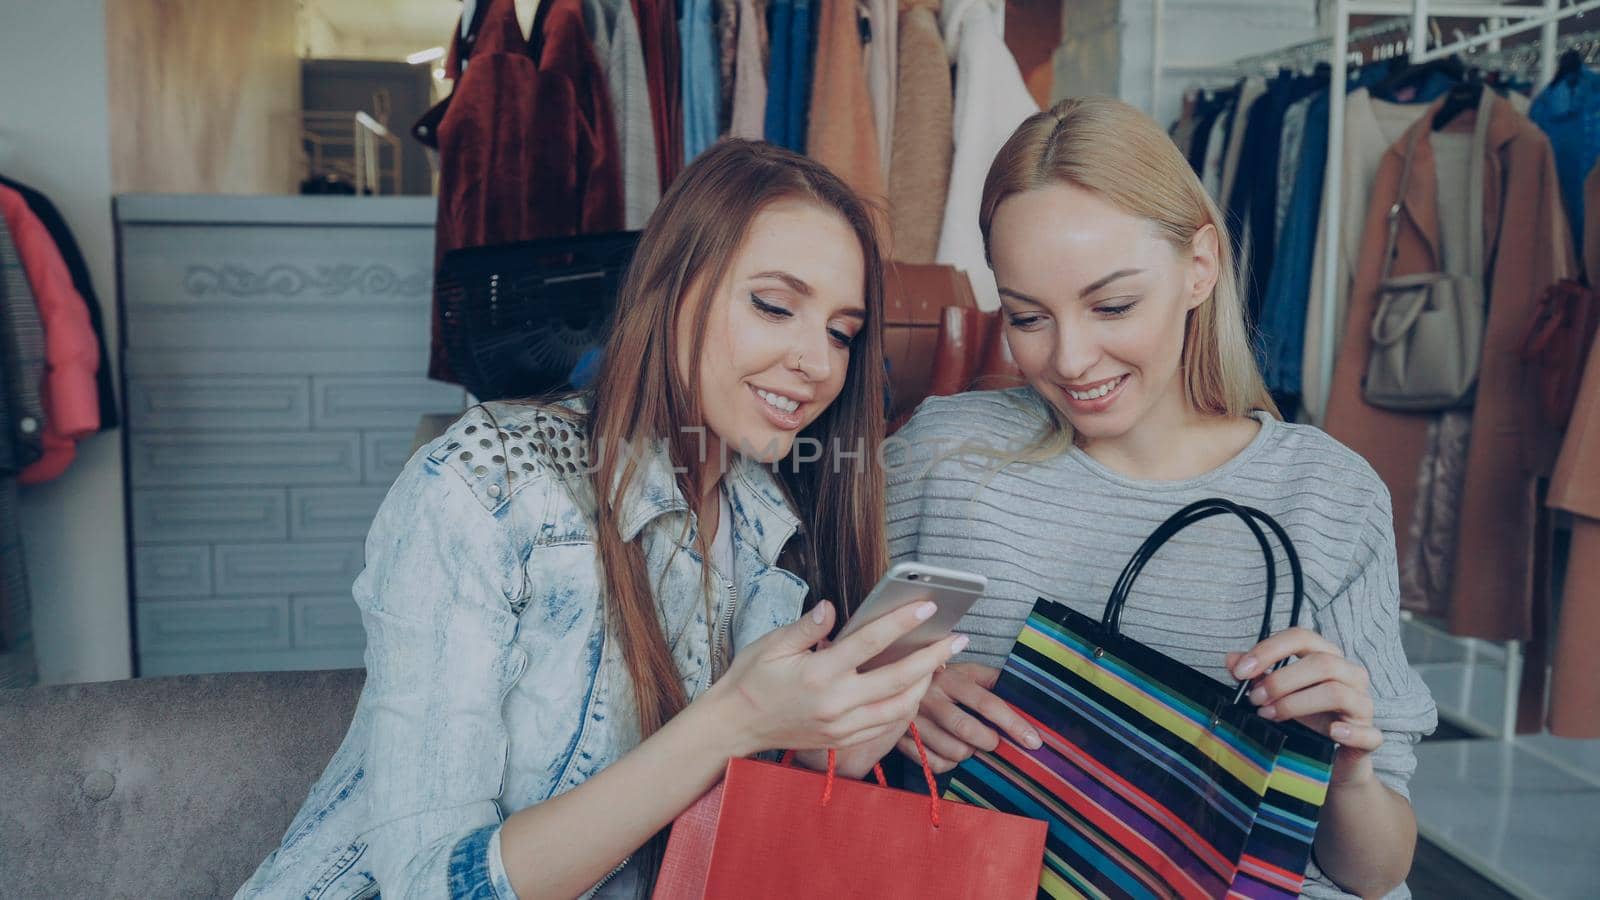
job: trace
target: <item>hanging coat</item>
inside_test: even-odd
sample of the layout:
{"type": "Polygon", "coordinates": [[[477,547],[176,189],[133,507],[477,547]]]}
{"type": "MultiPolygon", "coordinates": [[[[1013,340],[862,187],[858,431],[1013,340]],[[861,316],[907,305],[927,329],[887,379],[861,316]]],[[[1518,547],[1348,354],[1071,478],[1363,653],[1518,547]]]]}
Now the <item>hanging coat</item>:
{"type": "MultiPolygon", "coordinates": [[[[1600,738],[1600,656],[1593,649],[1600,634],[1600,334],[1596,335],[1588,355],[1580,388],[1549,491],[1548,505],[1571,513],[1574,518],[1559,624],[1555,637],[1554,670],[1552,674],[1548,723],[1552,734],[1573,738],[1600,738]]],[[[1600,279],[1600,165],[1596,166],[1585,181],[1583,252],[1590,285],[1600,279]]]]}
{"type": "MultiPolygon", "coordinates": [[[[1448,618],[1452,633],[1494,640],[1530,638],[1537,480],[1550,472],[1558,437],[1541,418],[1531,377],[1518,355],[1538,298],[1547,286],[1571,274],[1575,265],[1549,140],[1504,99],[1493,99],[1486,137],[1484,215],[1488,315],[1456,541],[1448,618]]],[[[1369,406],[1361,396],[1386,236],[1386,212],[1399,200],[1402,210],[1393,277],[1444,270],[1445,232],[1438,215],[1439,180],[1430,139],[1433,115],[1441,99],[1384,155],[1374,182],[1342,345],[1338,354],[1327,415],[1327,431],[1369,460],[1391,491],[1400,557],[1405,558],[1430,427],[1438,415],[1396,412],[1369,406]],[[1415,129],[1423,130],[1406,196],[1397,198],[1405,147],[1415,129]]],[[[1449,130],[1472,130],[1477,113],[1469,109],[1450,122],[1449,130]]]]}
{"type": "Polygon", "coordinates": [[[630,0],[582,0],[585,16],[597,55],[604,70],[620,152],[624,207],[624,227],[630,230],[641,229],[658,204],[661,196],[659,166],[649,88],[639,31],[630,0]]]}
{"type": "Polygon", "coordinates": [[[977,220],[984,183],[996,154],[1020,124],[1039,110],[1004,40],[1002,18],[1004,4],[998,0],[942,0],[941,24],[948,54],[955,67],[954,154],[936,261],[967,270],[980,309],[993,310],[999,307],[998,291],[984,249],[977,220]]]}
{"type": "Polygon", "coordinates": [[[60,476],[75,458],[76,442],[100,430],[99,393],[96,379],[101,346],[92,326],[86,304],[74,286],[70,271],[48,230],[29,208],[23,195],[0,185],[0,207],[35,298],[44,333],[47,364],[43,392],[46,415],[42,437],[43,456],[21,471],[17,481],[24,485],[40,484],[60,476]]]}
{"type": "MultiPolygon", "coordinates": [[[[586,31],[580,0],[543,0],[535,16],[532,41],[524,40],[512,0],[490,0],[462,71],[437,127],[440,167],[435,263],[452,249],[622,229],[623,217],[620,153],[604,76],[586,31]]],[[[429,376],[442,381],[455,381],[443,345],[439,309],[435,302],[429,376]]]]}
{"type": "Polygon", "coordinates": [[[953,149],[953,94],[950,67],[938,26],[935,0],[909,0],[899,20],[896,99],[888,183],[890,216],[893,226],[894,258],[909,263],[932,263],[936,254],[948,189],[953,149]]]}
{"type": "Polygon", "coordinates": [[[47,367],[45,333],[33,292],[4,216],[0,214],[0,402],[3,406],[4,431],[0,433],[0,478],[13,478],[44,454],[43,438],[47,425],[44,403],[44,380],[47,367]]]}
{"type": "Polygon", "coordinates": [[[680,41],[680,69],[682,100],[684,159],[686,165],[717,141],[720,132],[718,118],[721,101],[722,86],[720,82],[717,38],[711,0],[683,0],[678,24],[680,41]]]}
{"type": "Polygon", "coordinates": [[[84,301],[99,348],[99,361],[96,377],[99,396],[100,427],[102,431],[118,427],[120,423],[113,377],[102,318],[102,307],[92,284],[87,263],[73,233],[58,209],[47,196],[19,182],[0,175],[0,185],[14,190],[24,198],[30,210],[48,231],[70,273],[74,287],[84,301]]]}
{"type": "Polygon", "coordinates": [[[862,12],[866,37],[865,66],[880,155],[880,163],[886,179],[891,164],[897,88],[899,3],[895,0],[865,0],[866,5],[862,12]]]}
{"type": "Polygon", "coordinates": [[[632,0],[641,39],[655,132],[655,145],[658,156],[659,187],[664,193],[683,167],[683,115],[680,79],[681,72],[680,49],[678,39],[676,5],[674,0],[632,0]]]}
{"type": "Polygon", "coordinates": [[[4,218],[0,214],[0,689],[25,687],[35,683],[37,670],[32,638],[32,610],[19,521],[17,473],[43,455],[42,430],[46,426],[41,389],[46,367],[45,335],[32,291],[4,218]]]}
{"type": "Polygon", "coordinates": [[[734,137],[761,141],[765,135],[765,115],[768,93],[767,70],[769,47],[765,16],[766,2],[758,4],[753,0],[738,0],[739,9],[737,42],[733,89],[724,93],[733,97],[728,134],[734,137]]]}
{"type": "Polygon", "coordinates": [[[865,54],[855,0],[837,0],[820,5],[806,147],[808,155],[827,166],[864,198],[879,203],[885,194],[884,174],[865,62],[865,54]]]}

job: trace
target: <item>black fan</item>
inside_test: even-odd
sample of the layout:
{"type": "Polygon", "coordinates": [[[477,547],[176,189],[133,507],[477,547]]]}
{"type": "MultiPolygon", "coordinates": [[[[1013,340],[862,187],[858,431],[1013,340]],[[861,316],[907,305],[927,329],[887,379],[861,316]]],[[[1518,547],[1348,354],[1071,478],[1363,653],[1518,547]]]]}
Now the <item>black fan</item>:
{"type": "Polygon", "coordinates": [[[442,337],[449,361],[462,386],[480,400],[539,395],[564,388],[575,365],[587,350],[602,344],[619,287],[640,235],[632,231],[459,249],[445,253],[435,280],[435,302],[439,309],[442,337]]]}

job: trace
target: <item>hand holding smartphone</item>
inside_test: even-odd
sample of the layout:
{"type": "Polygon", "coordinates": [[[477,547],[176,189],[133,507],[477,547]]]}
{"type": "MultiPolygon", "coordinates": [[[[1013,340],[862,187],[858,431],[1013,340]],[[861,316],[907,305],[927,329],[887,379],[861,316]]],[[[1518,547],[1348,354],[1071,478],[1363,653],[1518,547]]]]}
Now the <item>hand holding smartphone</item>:
{"type": "Polygon", "coordinates": [[[850,618],[835,640],[841,640],[873,621],[906,605],[931,601],[938,607],[934,615],[865,664],[859,667],[859,671],[867,671],[899,660],[948,636],[987,588],[985,576],[909,561],[893,565],[850,618]]]}

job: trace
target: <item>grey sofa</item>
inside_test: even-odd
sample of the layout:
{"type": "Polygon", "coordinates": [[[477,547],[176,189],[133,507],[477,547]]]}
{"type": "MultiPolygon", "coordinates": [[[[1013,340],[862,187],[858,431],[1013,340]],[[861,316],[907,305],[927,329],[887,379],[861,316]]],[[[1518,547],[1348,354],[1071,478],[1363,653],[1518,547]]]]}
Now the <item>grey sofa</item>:
{"type": "Polygon", "coordinates": [[[0,691],[0,898],[130,898],[134,899],[230,897],[279,839],[346,731],[364,676],[362,670],[189,676],[0,691]]]}

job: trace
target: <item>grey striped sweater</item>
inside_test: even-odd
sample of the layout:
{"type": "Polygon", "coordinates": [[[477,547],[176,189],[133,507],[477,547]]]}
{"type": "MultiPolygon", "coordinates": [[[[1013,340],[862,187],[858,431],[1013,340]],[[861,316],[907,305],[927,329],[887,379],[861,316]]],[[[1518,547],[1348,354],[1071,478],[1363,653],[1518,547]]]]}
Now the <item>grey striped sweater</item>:
{"type": "MultiPolygon", "coordinates": [[[[959,448],[976,439],[998,450],[1023,447],[1040,432],[1044,402],[1028,388],[928,399],[887,448],[889,549],[893,561],[909,559],[980,573],[989,578],[989,590],[959,627],[973,639],[966,658],[999,667],[1038,596],[1053,598],[1097,619],[1121,569],[1144,538],[1167,517],[1194,500],[1216,495],[1257,507],[1277,518],[1294,541],[1305,571],[1306,601],[1302,620],[1369,670],[1377,724],[1387,738],[1373,760],[1380,779],[1403,794],[1415,763],[1413,744],[1436,725],[1436,710],[1429,691],[1407,661],[1399,638],[1398,583],[1390,496],[1366,461],[1316,428],[1279,422],[1262,413],[1257,437],[1231,461],[1200,477],[1176,482],[1139,481],[1115,473],[1076,448],[1043,463],[999,463],[959,448]]],[[[1220,680],[1231,681],[1224,667],[1225,653],[1253,647],[1262,616],[1265,575],[1260,548],[1241,522],[1217,516],[1186,529],[1165,545],[1139,577],[1123,615],[1123,633],[1220,680]]],[[[1274,631],[1288,626],[1289,570],[1281,555],[1274,631]]],[[[1318,898],[1348,897],[1314,868],[1304,896],[1318,898]]]]}

